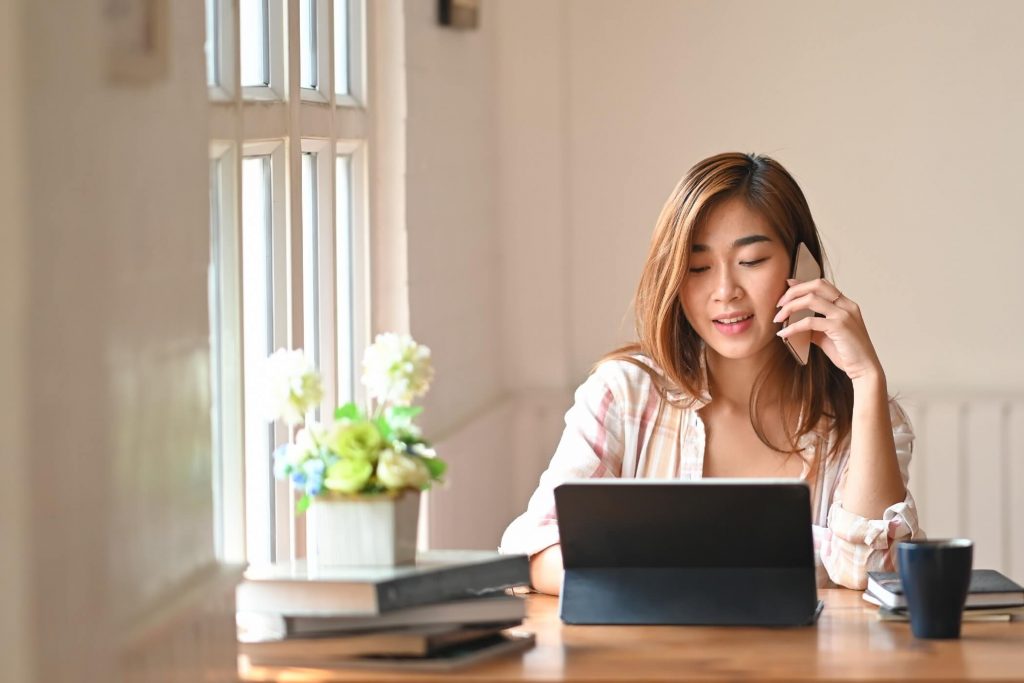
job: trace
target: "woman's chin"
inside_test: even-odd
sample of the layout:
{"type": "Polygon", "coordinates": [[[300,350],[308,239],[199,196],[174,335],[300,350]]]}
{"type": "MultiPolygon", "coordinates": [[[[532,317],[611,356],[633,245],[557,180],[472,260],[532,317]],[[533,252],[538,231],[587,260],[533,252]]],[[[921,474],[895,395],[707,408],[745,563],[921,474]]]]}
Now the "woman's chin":
{"type": "Polygon", "coordinates": [[[774,342],[782,343],[780,339],[773,334],[770,339],[746,340],[730,340],[710,342],[705,340],[707,348],[720,358],[726,360],[745,360],[769,355],[773,348],[774,342]]]}

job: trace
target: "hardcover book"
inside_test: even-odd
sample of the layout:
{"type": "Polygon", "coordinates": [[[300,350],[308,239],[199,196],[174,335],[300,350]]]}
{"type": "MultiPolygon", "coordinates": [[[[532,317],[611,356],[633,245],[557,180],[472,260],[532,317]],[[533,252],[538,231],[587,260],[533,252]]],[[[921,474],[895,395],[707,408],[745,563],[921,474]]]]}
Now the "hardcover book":
{"type": "Polygon", "coordinates": [[[529,564],[526,555],[502,555],[488,551],[439,550],[420,553],[414,565],[386,567],[344,568],[324,570],[311,569],[302,561],[250,567],[236,592],[236,609],[240,612],[257,612],[291,616],[363,616],[378,615],[404,608],[500,593],[507,588],[529,584],[529,564]]]}
{"type": "Polygon", "coordinates": [[[501,594],[494,596],[451,601],[402,609],[371,617],[319,616],[299,616],[285,617],[283,630],[289,637],[389,629],[411,626],[457,624],[465,626],[517,622],[521,622],[526,616],[526,601],[518,597],[501,594]]]}
{"type": "MultiPolygon", "coordinates": [[[[1024,588],[996,570],[984,569],[972,570],[966,608],[983,607],[1014,607],[1024,605],[1024,588]]],[[[907,604],[898,572],[869,572],[865,599],[872,603],[871,596],[883,606],[891,608],[905,608],[907,604]]]]}
{"type": "Polygon", "coordinates": [[[291,638],[257,642],[243,642],[239,644],[239,653],[250,656],[254,660],[270,660],[274,659],[297,661],[365,656],[385,656],[426,657],[457,645],[493,637],[505,629],[518,624],[497,624],[490,626],[464,626],[457,624],[436,624],[432,625],[405,627],[391,630],[328,635],[321,637],[291,638]]]}
{"type": "Polygon", "coordinates": [[[495,658],[521,652],[534,646],[535,634],[512,631],[456,644],[422,656],[311,657],[283,658],[268,658],[242,654],[242,668],[259,666],[274,667],[300,666],[304,668],[393,670],[398,671],[446,672],[460,669],[495,658]]]}

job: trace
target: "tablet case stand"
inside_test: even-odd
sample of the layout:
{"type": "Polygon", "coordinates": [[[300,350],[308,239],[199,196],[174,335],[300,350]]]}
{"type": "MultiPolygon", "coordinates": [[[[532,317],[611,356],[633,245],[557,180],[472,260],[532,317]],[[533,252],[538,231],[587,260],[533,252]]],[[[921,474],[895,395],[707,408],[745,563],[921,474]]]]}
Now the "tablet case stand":
{"type": "Polygon", "coordinates": [[[619,480],[564,483],[555,490],[565,571],[560,602],[560,615],[567,624],[634,624],[796,626],[815,623],[823,605],[817,599],[808,485],[796,480],[741,480],[719,479],[694,482],[619,480]]]}
{"type": "Polygon", "coordinates": [[[821,606],[815,595],[806,593],[807,578],[804,570],[767,568],[760,569],[599,568],[568,570],[563,586],[560,610],[566,623],[577,624],[757,625],[762,626],[801,625],[813,623],[821,606]]]}

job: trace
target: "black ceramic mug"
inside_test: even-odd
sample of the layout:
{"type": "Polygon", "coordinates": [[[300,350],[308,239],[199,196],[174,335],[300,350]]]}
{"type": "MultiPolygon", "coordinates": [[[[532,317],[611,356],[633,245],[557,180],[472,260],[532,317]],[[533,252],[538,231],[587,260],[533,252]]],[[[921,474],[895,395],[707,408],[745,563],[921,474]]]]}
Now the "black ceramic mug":
{"type": "Polygon", "coordinates": [[[962,615],[968,593],[973,559],[973,542],[967,539],[901,541],[897,548],[900,578],[909,613],[913,635],[918,638],[958,638],[960,634],[962,615]]]}

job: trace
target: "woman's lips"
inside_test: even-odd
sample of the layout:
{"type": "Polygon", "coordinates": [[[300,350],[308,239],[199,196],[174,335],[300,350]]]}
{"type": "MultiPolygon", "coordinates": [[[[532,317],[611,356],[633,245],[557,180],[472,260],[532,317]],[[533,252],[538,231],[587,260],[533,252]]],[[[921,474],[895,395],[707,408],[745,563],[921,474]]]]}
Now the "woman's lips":
{"type": "MultiPolygon", "coordinates": [[[[750,316],[737,322],[727,323],[720,322],[717,320],[713,320],[713,324],[718,331],[726,335],[737,335],[749,330],[753,323],[753,315],[750,316]]],[[[725,319],[731,319],[738,316],[731,316],[725,319]]]]}

